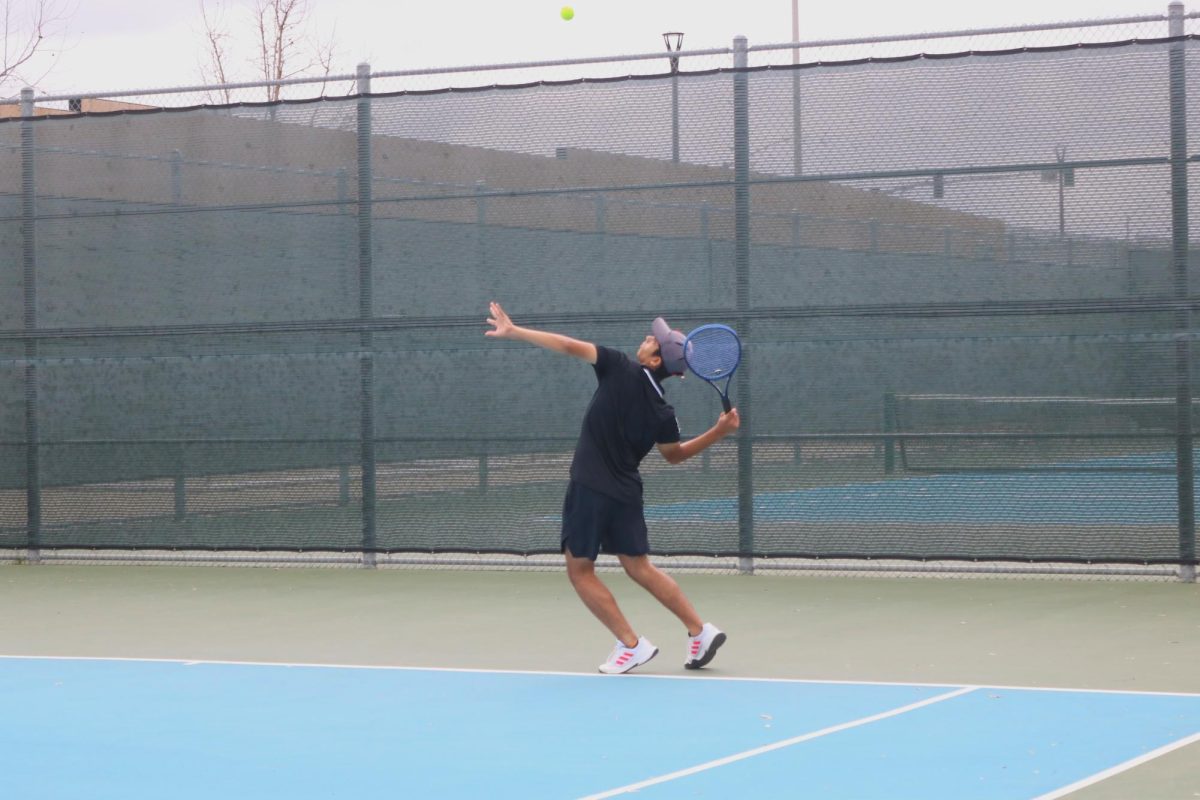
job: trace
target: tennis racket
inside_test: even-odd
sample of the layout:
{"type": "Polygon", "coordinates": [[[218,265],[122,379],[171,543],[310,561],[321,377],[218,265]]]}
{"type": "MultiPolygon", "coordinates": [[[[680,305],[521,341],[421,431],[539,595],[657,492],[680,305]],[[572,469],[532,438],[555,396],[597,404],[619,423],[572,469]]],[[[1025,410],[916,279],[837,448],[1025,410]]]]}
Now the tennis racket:
{"type": "Polygon", "coordinates": [[[721,324],[707,324],[694,329],[685,339],[683,350],[686,363],[693,373],[711,385],[720,395],[724,411],[728,413],[732,408],[728,393],[730,381],[740,362],[742,349],[740,339],[732,328],[721,324]],[[724,380],[723,388],[716,382],[724,380]]]}

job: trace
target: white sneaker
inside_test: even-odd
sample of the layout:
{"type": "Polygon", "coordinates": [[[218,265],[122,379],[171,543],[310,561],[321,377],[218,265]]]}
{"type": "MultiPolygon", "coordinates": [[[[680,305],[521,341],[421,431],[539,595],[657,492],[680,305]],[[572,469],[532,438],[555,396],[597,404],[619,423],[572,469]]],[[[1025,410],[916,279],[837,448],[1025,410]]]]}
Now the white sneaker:
{"type": "Polygon", "coordinates": [[[700,633],[688,639],[688,650],[684,666],[688,669],[700,669],[709,663],[726,640],[726,634],[710,623],[705,623],[700,633]]]}
{"type": "Polygon", "coordinates": [[[644,637],[639,637],[637,644],[634,648],[627,647],[619,640],[605,663],[599,666],[599,672],[607,674],[621,674],[649,661],[658,653],[658,648],[644,637]]]}

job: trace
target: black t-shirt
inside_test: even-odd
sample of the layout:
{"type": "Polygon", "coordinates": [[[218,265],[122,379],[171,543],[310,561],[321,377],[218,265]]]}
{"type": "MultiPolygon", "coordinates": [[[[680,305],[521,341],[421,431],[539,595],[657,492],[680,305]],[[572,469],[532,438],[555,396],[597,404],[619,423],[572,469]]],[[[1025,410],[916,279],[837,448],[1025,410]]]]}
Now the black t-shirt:
{"type": "Polygon", "coordinates": [[[673,407],[666,402],[660,388],[646,369],[620,352],[597,345],[597,363],[593,366],[599,383],[584,417],[570,472],[571,479],[622,502],[642,505],[642,482],[638,470],[640,462],[655,444],[679,442],[680,434],[673,407]]]}

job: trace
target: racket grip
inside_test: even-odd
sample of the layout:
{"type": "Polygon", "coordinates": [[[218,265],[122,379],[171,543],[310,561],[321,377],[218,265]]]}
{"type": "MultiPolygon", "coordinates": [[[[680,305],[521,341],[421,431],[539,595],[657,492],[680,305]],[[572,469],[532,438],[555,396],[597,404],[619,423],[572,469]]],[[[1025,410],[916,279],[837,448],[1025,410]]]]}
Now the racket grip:
{"type": "Polygon", "coordinates": [[[721,396],[722,404],[725,413],[729,413],[732,409],[732,404],[728,397],[724,395],[721,396]]]}

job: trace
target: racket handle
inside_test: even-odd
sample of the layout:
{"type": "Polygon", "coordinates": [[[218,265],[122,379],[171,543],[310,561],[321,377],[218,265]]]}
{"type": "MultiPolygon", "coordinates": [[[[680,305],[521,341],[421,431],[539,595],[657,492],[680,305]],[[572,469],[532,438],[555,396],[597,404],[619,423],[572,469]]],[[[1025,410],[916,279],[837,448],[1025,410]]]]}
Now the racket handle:
{"type": "Polygon", "coordinates": [[[732,404],[728,397],[724,395],[721,396],[722,404],[725,413],[729,413],[732,409],[732,404]]]}

